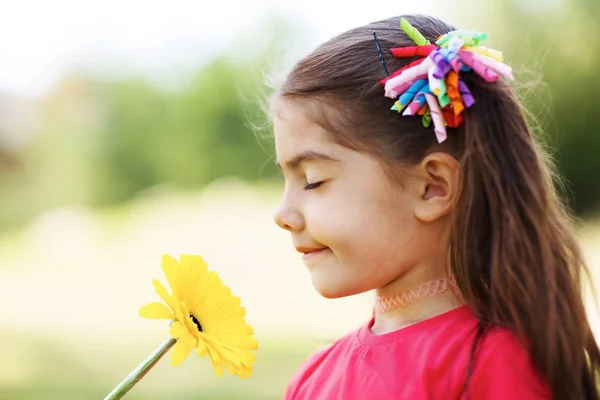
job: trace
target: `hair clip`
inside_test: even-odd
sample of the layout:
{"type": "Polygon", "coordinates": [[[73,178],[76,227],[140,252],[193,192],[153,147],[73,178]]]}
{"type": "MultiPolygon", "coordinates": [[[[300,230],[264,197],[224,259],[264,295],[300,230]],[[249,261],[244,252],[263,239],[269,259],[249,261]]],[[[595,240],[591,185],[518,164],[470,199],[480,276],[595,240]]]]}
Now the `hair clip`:
{"type": "Polygon", "coordinates": [[[379,56],[381,63],[384,69],[385,75],[387,78],[389,75],[385,62],[382,50],[375,31],[373,31],[373,34],[376,46],[379,56]]]}
{"type": "Polygon", "coordinates": [[[420,115],[424,126],[428,127],[433,121],[437,141],[441,144],[447,137],[446,126],[457,128],[463,121],[463,110],[473,105],[475,101],[467,86],[459,76],[460,72],[473,71],[488,82],[496,82],[500,76],[513,80],[512,68],[503,63],[502,52],[479,45],[489,35],[479,32],[457,30],[441,35],[433,45],[414,27],[406,19],[401,18],[400,27],[417,45],[400,48],[392,48],[391,52],[394,57],[404,58],[411,57],[422,57],[389,75],[387,71],[376,35],[374,34],[381,61],[384,66],[387,77],[380,82],[385,85],[385,96],[397,99],[391,109],[406,116],[420,115]]]}

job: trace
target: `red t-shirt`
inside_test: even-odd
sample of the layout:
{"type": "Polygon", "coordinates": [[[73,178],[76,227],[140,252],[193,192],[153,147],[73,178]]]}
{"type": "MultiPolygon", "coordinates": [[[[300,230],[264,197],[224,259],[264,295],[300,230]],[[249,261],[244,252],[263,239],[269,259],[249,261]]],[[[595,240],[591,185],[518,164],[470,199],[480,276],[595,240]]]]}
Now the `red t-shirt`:
{"type": "Polygon", "coordinates": [[[552,397],[543,379],[533,366],[525,349],[513,334],[496,327],[486,334],[477,352],[467,395],[466,390],[466,378],[473,341],[477,333],[478,321],[466,305],[394,332],[375,336],[370,330],[374,320],[310,357],[299,370],[286,391],[285,400],[326,400],[446,399],[499,400],[548,399],[552,397]]]}

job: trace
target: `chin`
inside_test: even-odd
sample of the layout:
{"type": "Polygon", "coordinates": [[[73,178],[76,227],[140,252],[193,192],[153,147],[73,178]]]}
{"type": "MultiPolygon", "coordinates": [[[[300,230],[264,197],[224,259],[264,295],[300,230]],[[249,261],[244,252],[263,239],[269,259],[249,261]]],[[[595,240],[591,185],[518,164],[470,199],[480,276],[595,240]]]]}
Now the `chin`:
{"type": "Polygon", "coordinates": [[[356,291],[342,285],[336,284],[332,282],[321,282],[317,279],[313,279],[313,284],[317,292],[322,296],[329,299],[333,299],[345,297],[353,295],[360,293],[360,291],[356,291]]]}

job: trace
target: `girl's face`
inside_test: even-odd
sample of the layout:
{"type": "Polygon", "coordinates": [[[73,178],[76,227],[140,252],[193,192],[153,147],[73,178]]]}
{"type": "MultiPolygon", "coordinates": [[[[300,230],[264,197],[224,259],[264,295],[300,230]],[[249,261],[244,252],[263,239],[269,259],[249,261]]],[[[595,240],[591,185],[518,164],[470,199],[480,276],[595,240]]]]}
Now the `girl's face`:
{"type": "Polygon", "coordinates": [[[274,128],[277,162],[285,177],[285,189],[279,206],[274,214],[275,223],[291,233],[294,247],[300,252],[311,275],[314,286],[321,295],[332,298],[351,295],[383,287],[411,269],[436,245],[422,223],[414,214],[414,208],[422,197],[408,175],[401,186],[386,174],[381,162],[369,155],[354,151],[334,143],[323,128],[311,122],[304,116],[300,107],[288,101],[279,100],[274,106],[274,128]]]}

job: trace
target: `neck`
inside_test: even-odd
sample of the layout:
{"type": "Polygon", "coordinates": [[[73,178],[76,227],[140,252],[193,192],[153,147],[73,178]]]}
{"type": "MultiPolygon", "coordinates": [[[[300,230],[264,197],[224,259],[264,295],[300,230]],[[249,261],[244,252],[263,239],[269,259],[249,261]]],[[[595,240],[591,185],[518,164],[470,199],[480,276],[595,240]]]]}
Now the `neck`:
{"type": "Polygon", "coordinates": [[[405,308],[422,300],[457,288],[454,276],[451,276],[438,278],[414,287],[407,289],[402,292],[392,296],[384,296],[378,295],[376,298],[375,311],[384,312],[397,308],[405,308]]]}
{"type": "Polygon", "coordinates": [[[375,321],[371,329],[374,334],[382,334],[400,329],[414,324],[451,310],[463,304],[463,300],[455,285],[454,278],[447,273],[444,268],[412,268],[409,272],[399,277],[387,285],[377,290],[375,306],[375,321]]]}

